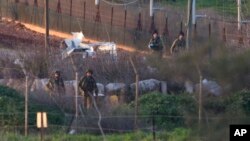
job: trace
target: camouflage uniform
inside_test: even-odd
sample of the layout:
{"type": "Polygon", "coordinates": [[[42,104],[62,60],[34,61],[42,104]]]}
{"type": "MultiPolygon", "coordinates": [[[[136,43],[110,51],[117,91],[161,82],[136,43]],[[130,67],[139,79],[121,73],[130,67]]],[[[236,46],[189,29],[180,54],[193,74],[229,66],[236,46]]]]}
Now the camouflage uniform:
{"type": "Polygon", "coordinates": [[[161,40],[159,36],[155,37],[157,38],[152,38],[149,43],[149,48],[153,50],[154,51],[162,51],[163,49],[163,45],[161,40]]]}
{"type": "Polygon", "coordinates": [[[51,78],[47,84],[46,85],[46,86],[50,91],[51,92],[56,95],[59,96],[64,94],[65,92],[65,88],[63,79],[59,76],[58,78],[51,78]]]}
{"type": "Polygon", "coordinates": [[[186,42],[184,39],[176,39],[173,43],[170,50],[171,54],[176,53],[178,53],[182,51],[183,50],[185,50],[186,42]]]}
{"type": "Polygon", "coordinates": [[[85,76],[82,78],[81,79],[78,85],[81,90],[83,91],[84,95],[84,107],[89,108],[90,106],[91,104],[92,106],[92,100],[91,96],[94,96],[95,98],[96,103],[98,99],[97,100],[98,94],[98,90],[95,79],[91,76],[85,76]],[[89,106],[87,102],[89,101],[89,106]],[[95,97],[94,95],[95,92],[95,97]]]}

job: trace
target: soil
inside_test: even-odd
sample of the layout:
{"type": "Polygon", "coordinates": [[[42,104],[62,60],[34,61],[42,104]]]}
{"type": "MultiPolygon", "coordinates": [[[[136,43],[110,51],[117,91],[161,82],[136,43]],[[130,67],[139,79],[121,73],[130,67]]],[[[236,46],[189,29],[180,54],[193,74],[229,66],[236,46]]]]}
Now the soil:
{"type": "MultiPolygon", "coordinates": [[[[0,43],[4,46],[8,48],[15,48],[15,46],[22,44],[24,44],[23,48],[24,47],[28,47],[32,44],[34,44],[41,47],[44,46],[44,34],[33,31],[27,28],[26,27],[25,25],[19,22],[9,20],[3,19],[5,20],[0,21],[0,43]]],[[[62,39],[63,38],[61,38],[54,36],[50,36],[50,45],[54,47],[57,47],[62,39]]]]}

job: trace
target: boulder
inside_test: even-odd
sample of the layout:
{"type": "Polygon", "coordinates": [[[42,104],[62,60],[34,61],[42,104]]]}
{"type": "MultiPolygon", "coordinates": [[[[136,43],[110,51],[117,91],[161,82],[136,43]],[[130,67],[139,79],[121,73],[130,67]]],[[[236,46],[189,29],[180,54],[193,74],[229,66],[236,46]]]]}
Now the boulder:
{"type": "MultiPolygon", "coordinates": [[[[205,95],[212,94],[210,95],[218,96],[222,95],[223,90],[222,89],[222,88],[218,83],[214,81],[210,81],[206,79],[205,78],[202,82],[203,92],[205,95]]],[[[196,90],[198,93],[199,88],[199,84],[196,84],[196,90]]]]}
{"type": "Polygon", "coordinates": [[[32,84],[30,90],[31,92],[35,91],[39,91],[37,90],[41,91],[41,90],[45,91],[46,85],[48,83],[49,79],[35,79],[32,84]]]}
{"type": "Polygon", "coordinates": [[[122,83],[110,83],[105,86],[106,92],[108,94],[113,94],[116,93],[114,94],[123,93],[126,91],[126,84],[122,83]]]}
{"type": "Polygon", "coordinates": [[[185,81],[184,87],[185,85],[185,90],[186,92],[191,94],[194,93],[194,86],[193,82],[189,81],[185,81]]]}
{"type": "Polygon", "coordinates": [[[97,83],[98,91],[98,96],[105,96],[105,89],[103,84],[99,83],[97,83]]]}
{"type": "Polygon", "coordinates": [[[67,95],[74,96],[75,95],[75,91],[76,87],[75,89],[76,85],[76,81],[74,80],[70,80],[72,81],[64,81],[65,89],[65,94],[67,95]]]}
{"type": "Polygon", "coordinates": [[[105,86],[106,92],[107,96],[108,94],[107,100],[108,98],[108,102],[107,103],[111,104],[108,106],[112,106],[119,105],[121,103],[125,102],[124,99],[125,94],[126,90],[126,84],[122,83],[110,83],[105,86]]]}
{"type": "Polygon", "coordinates": [[[167,82],[163,81],[161,81],[160,84],[161,91],[160,89],[161,93],[166,94],[167,94],[167,82]]]}
{"type": "MultiPolygon", "coordinates": [[[[139,81],[139,89],[140,93],[146,93],[154,91],[160,91],[161,83],[159,80],[153,79],[147,79],[149,80],[145,80],[139,81]]],[[[135,90],[135,83],[134,83],[130,85],[131,91],[134,92],[135,90]]]]}
{"type": "Polygon", "coordinates": [[[0,79],[0,85],[5,85],[5,79],[0,79]]]}

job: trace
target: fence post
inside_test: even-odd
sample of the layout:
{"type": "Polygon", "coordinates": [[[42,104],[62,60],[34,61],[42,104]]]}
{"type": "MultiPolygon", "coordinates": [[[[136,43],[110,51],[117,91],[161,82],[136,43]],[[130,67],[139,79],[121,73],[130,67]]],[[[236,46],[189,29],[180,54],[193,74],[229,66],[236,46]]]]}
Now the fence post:
{"type": "Polygon", "coordinates": [[[188,4],[187,17],[187,28],[186,43],[186,48],[188,51],[191,43],[189,42],[191,42],[190,37],[191,34],[190,34],[192,30],[192,10],[193,0],[188,0],[188,4]]]}
{"type": "Polygon", "coordinates": [[[31,18],[31,23],[34,19],[34,23],[38,22],[37,21],[36,18],[37,20],[38,11],[37,13],[38,8],[38,4],[37,0],[34,0],[33,11],[31,18]]]}
{"type": "Polygon", "coordinates": [[[25,0],[25,12],[24,10],[25,14],[24,21],[27,22],[28,22],[28,21],[30,14],[29,10],[26,9],[29,9],[29,4],[28,0],[25,0]]]}
{"type": "Polygon", "coordinates": [[[73,2],[74,1],[70,0],[70,29],[69,29],[71,33],[72,25],[72,4],[73,2]]]}
{"type": "Polygon", "coordinates": [[[83,13],[84,11],[83,15],[83,19],[85,20],[86,14],[86,1],[84,1],[84,7],[83,11],[84,9],[83,13]]]}
{"type": "Polygon", "coordinates": [[[181,20],[180,26],[180,30],[182,33],[183,29],[183,22],[181,20]]]}
{"type": "Polygon", "coordinates": [[[125,9],[124,14],[124,33],[123,37],[124,35],[123,42],[125,45],[125,41],[126,37],[125,34],[126,30],[126,26],[127,14],[127,9],[125,9]]]}
{"type": "Polygon", "coordinates": [[[30,4],[29,3],[28,0],[25,0],[25,4],[26,6],[30,4]]]}
{"type": "Polygon", "coordinates": [[[133,68],[134,72],[136,76],[135,89],[135,113],[134,117],[135,115],[134,120],[134,129],[137,130],[138,128],[138,120],[137,122],[138,118],[137,120],[138,116],[138,109],[139,111],[138,105],[139,91],[139,75],[134,63],[131,57],[129,58],[130,60],[130,62],[133,68]]]}
{"type": "Polygon", "coordinates": [[[28,134],[28,74],[25,73],[25,136],[29,135],[28,134]]]}
{"type": "Polygon", "coordinates": [[[114,7],[112,5],[111,12],[111,29],[113,24],[113,19],[114,7]]]}
{"type": "Polygon", "coordinates": [[[211,60],[212,56],[212,52],[211,41],[211,22],[209,21],[208,29],[209,43],[209,57],[211,60]]]}
{"type": "Polygon", "coordinates": [[[139,12],[139,15],[137,25],[137,29],[138,31],[142,31],[142,27],[141,16],[141,12],[139,12]]]}
{"type": "Polygon", "coordinates": [[[0,22],[2,19],[2,0],[0,0],[0,22]]]}
{"type": "Polygon", "coordinates": [[[150,29],[150,33],[153,33],[156,28],[155,28],[154,15],[153,13],[153,16],[151,18],[151,24],[150,29]]]}
{"type": "Polygon", "coordinates": [[[167,39],[169,36],[168,23],[168,17],[166,15],[165,24],[164,30],[163,34],[166,40],[167,40],[167,39]]]}
{"type": "Polygon", "coordinates": [[[61,18],[61,23],[60,21],[61,25],[61,26],[63,30],[63,26],[62,15],[61,4],[60,0],[58,0],[56,11],[57,15],[56,24],[56,28],[59,29],[59,21],[61,18]]]}
{"type": "Polygon", "coordinates": [[[209,21],[209,29],[208,27],[209,31],[209,39],[211,39],[211,23],[209,21]]]}
{"type": "Polygon", "coordinates": [[[153,141],[156,141],[156,137],[155,126],[155,115],[153,111],[152,120],[152,131],[153,137],[153,141]]]}
{"type": "Polygon", "coordinates": [[[96,7],[97,11],[96,13],[95,22],[101,22],[100,11],[100,7],[99,3],[96,7]]]}
{"type": "Polygon", "coordinates": [[[239,32],[239,44],[242,45],[244,44],[243,34],[242,30],[242,26],[239,32]]]}
{"type": "Polygon", "coordinates": [[[79,76],[77,70],[75,73],[76,82],[76,86],[74,87],[76,87],[75,94],[75,111],[76,125],[76,132],[78,129],[78,83],[79,77],[78,79],[79,76]]]}
{"type": "Polygon", "coordinates": [[[199,104],[198,109],[198,122],[199,128],[200,130],[202,119],[202,107],[203,103],[202,100],[202,96],[203,92],[202,94],[203,87],[202,80],[203,78],[199,65],[196,65],[196,68],[198,72],[199,78],[199,85],[200,83],[199,88],[199,95],[198,93],[199,97],[198,95],[199,99],[198,104],[199,104]]]}
{"type": "Polygon", "coordinates": [[[222,34],[223,38],[223,41],[226,42],[227,41],[226,34],[226,29],[227,28],[223,27],[223,36],[222,34]]]}
{"type": "Polygon", "coordinates": [[[195,23],[194,26],[193,35],[193,39],[195,39],[197,35],[197,23],[195,23]]]}
{"type": "Polygon", "coordinates": [[[49,0],[45,0],[44,3],[45,1],[44,5],[45,3],[44,17],[45,21],[44,19],[45,23],[44,21],[45,29],[45,54],[47,57],[48,53],[47,55],[49,48],[49,0]]]}

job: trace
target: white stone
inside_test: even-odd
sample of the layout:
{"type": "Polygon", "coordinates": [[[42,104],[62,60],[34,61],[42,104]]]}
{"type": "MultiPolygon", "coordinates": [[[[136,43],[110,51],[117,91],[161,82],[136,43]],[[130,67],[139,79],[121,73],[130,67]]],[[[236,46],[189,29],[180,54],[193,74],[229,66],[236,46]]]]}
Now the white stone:
{"type": "MultiPolygon", "coordinates": [[[[161,82],[159,80],[153,79],[149,79],[147,80],[139,81],[139,88],[140,92],[144,92],[143,93],[147,92],[156,91],[160,91],[160,86],[161,82]]],[[[134,83],[130,85],[132,91],[136,90],[135,89],[135,83],[134,83]]]]}
{"type": "Polygon", "coordinates": [[[112,92],[118,91],[125,90],[126,86],[124,83],[110,83],[105,86],[106,90],[107,93],[112,92]]]}

